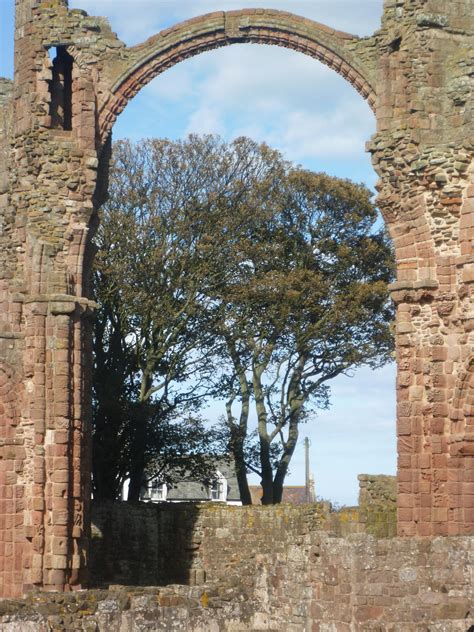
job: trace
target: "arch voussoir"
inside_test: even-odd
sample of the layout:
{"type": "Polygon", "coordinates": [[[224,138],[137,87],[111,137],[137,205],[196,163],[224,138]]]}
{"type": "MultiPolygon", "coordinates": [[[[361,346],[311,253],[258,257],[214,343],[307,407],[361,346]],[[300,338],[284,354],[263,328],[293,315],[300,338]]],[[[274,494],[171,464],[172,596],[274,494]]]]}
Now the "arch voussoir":
{"type": "Polygon", "coordinates": [[[283,11],[256,9],[245,9],[240,11],[216,12],[189,20],[162,32],[128,51],[128,57],[111,78],[110,91],[100,106],[99,127],[102,140],[107,137],[117,117],[136,94],[154,78],[177,63],[206,51],[237,43],[267,44],[291,49],[316,59],[331,68],[349,82],[368,102],[371,109],[375,108],[375,93],[374,82],[370,72],[355,54],[347,48],[347,43],[359,40],[356,36],[338,31],[319,23],[283,11]]]}

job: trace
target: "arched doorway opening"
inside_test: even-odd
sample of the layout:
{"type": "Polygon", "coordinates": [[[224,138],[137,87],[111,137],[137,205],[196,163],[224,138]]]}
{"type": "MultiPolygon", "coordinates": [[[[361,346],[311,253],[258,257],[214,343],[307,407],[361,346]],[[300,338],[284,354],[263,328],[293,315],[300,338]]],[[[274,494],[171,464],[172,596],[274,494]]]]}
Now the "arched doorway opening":
{"type": "MultiPolygon", "coordinates": [[[[348,85],[346,94],[354,88],[366,98],[369,104],[373,106],[373,97],[369,92],[369,88],[355,72],[349,69],[346,62],[341,59],[335,59],[334,52],[344,39],[349,40],[351,36],[340,34],[340,40],[334,40],[331,50],[299,36],[292,39],[280,26],[280,31],[273,28],[267,33],[260,24],[253,30],[242,36],[229,35],[225,28],[220,39],[216,38],[210,46],[208,39],[208,29],[216,29],[215,21],[217,16],[206,17],[191,22],[197,27],[197,36],[189,38],[190,22],[175,28],[174,40],[178,39],[179,43],[171,51],[166,45],[164,57],[162,52],[163,46],[158,36],[150,38],[145,44],[137,47],[137,52],[140,56],[131,69],[124,72],[115,82],[114,87],[116,93],[102,108],[104,130],[110,129],[110,120],[125,109],[125,104],[132,106],[135,94],[143,95],[151,86],[147,84],[156,76],[167,71],[158,81],[162,81],[166,76],[175,73],[176,69],[197,61],[188,59],[201,53],[205,54],[207,63],[219,55],[226,56],[227,63],[233,64],[228,54],[230,51],[249,52],[242,62],[249,64],[252,57],[262,60],[261,50],[268,50],[267,60],[273,55],[275,67],[278,67],[283,57],[277,47],[289,48],[295,52],[294,59],[302,59],[297,53],[302,53],[311,58],[315,58],[320,61],[342,78],[340,84],[348,85]],[[230,43],[239,45],[211,54],[207,53],[208,49],[223,47],[230,43]],[[254,46],[242,46],[245,42],[276,45],[276,47],[265,46],[256,50],[254,46]],[[186,33],[184,42],[179,41],[180,33],[186,33]]],[[[345,461],[355,461],[350,475],[352,479],[352,488],[349,493],[345,493],[344,487],[348,488],[347,479],[339,484],[339,498],[332,499],[345,504],[355,504],[357,495],[357,483],[356,476],[364,466],[361,466],[357,472],[357,460],[353,459],[355,452],[346,448],[345,461]]],[[[394,473],[395,469],[394,458],[395,454],[393,421],[394,417],[394,404],[390,412],[382,416],[385,429],[378,437],[379,441],[388,431],[390,424],[390,415],[392,415],[391,442],[381,441],[385,448],[383,452],[385,456],[389,455],[389,466],[386,462],[382,468],[385,473],[394,473]]],[[[322,479],[330,480],[335,478],[327,475],[331,464],[325,454],[320,453],[315,457],[315,461],[325,461],[326,475],[321,474],[322,479]]],[[[293,21],[300,26],[305,21],[290,15],[289,22],[284,29],[289,30],[293,21]]],[[[251,25],[252,13],[244,16],[245,29],[250,29],[251,25]]],[[[347,426],[341,408],[336,414],[347,432],[347,426]]],[[[330,30],[322,26],[323,38],[328,38],[330,30]]],[[[374,458],[377,453],[375,448],[376,438],[372,443],[371,452],[374,458]]],[[[386,381],[392,380],[393,373],[388,370],[386,381]]],[[[234,20],[242,19],[240,12],[235,12],[234,20]]],[[[328,495],[323,486],[319,493],[326,496],[328,495]]],[[[139,107],[134,110],[135,116],[139,117],[139,107]]],[[[306,67],[308,70],[313,59],[309,59],[306,67]]],[[[265,12],[261,12],[258,17],[261,21],[265,12]]],[[[367,137],[373,132],[372,128],[366,132],[367,137]]],[[[320,163],[324,169],[324,160],[321,156],[320,163]]],[[[269,12],[274,18],[279,12],[269,12]]],[[[360,418],[364,414],[360,407],[359,412],[360,418]]],[[[365,418],[365,423],[370,427],[370,421],[365,418]]],[[[129,129],[134,125],[131,119],[129,129]]],[[[337,157],[343,155],[342,150],[337,157]]],[[[346,388],[342,385],[341,392],[346,388]]],[[[204,131],[214,131],[208,128],[204,131]]],[[[357,385],[351,388],[357,390],[357,385]]],[[[355,62],[351,60],[355,67],[355,62]]],[[[318,444],[317,440],[313,443],[318,444]]]]}

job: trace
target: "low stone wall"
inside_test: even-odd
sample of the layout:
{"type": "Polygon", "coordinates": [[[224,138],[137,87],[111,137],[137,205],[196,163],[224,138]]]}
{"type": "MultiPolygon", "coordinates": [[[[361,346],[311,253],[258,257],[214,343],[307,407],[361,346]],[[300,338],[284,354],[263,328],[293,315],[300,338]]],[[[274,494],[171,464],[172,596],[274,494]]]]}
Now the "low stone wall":
{"type": "MultiPolygon", "coordinates": [[[[107,590],[91,590],[65,595],[36,594],[20,602],[0,601],[0,632],[129,632],[171,630],[194,632],[226,632],[270,630],[274,632],[469,632],[474,624],[474,599],[472,575],[474,564],[474,537],[402,538],[377,539],[364,533],[338,539],[325,532],[310,529],[305,533],[285,529],[285,510],[277,520],[279,532],[257,514],[253,526],[249,522],[251,513],[247,509],[239,519],[238,508],[228,512],[202,508],[201,520],[209,519],[206,536],[212,535],[213,543],[201,542],[202,550],[214,551],[215,561],[202,558],[203,564],[215,578],[198,586],[173,586],[154,588],[111,587],[107,590]],[[227,533],[230,525],[235,526],[239,520],[243,522],[241,532],[227,533]],[[254,528],[254,537],[248,537],[254,528]]],[[[141,508],[125,507],[129,520],[144,514],[141,508]]],[[[119,509],[112,514],[119,519],[119,509]]]]}
{"type": "Polygon", "coordinates": [[[381,475],[372,475],[362,474],[358,476],[359,484],[359,520],[364,526],[364,531],[377,537],[392,537],[396,535],[397,529],[397,480],[395,476],[381,475]]]}
{"type": "Polygon", "coordinates": [[[113,590],[92,590],[66,594],[36,594],[22,601],[0,601],[0,632],[114,632],[163,631],[212,632],[246,630],[263,630],[272,629],[265,626],[269,618],[264,612],[259,612],[254,603],[241,591],[226,589],[226,593],[214,587],[206,587],[198,590],[185,586],[172,586],[165,588],[141,588],[118,587],[113,590]]]}
{"type": "MultiPolygon", "coordinates": [[[[347,537],[339,538],[324,505],[257,507],[229,507],[217,504],[191,505],[107,503],[93,506],[92,566],[95,581],[101,585],[120,582],[139,584],[188,583],[202,596],[216,590],[238,606],[245,602],[248,609],[235,615],[243,627],[229,627],[222,622],[215,630],[260,629],[311,631],[388,630],[408,632],[412,630],[467,631],[474,622],[473,582],[474,538],[401,539],[397,538],[380,539],[364,533],[355,533],[363,528],[357,508],[344,510],[338,514],[338,526],[343,525],[347,513],[347,537]],[[265,622],[258,628],[253,617],[265,622]]],[[[193,630],[192,619],[199,612],[193,609],[186,629],[193,630]]],[[[375,488],[384,487],[371,481],[372,501],[376,499],[375,488]]]]}
{"type": "Polygon", "coordinates": [[[202,584],[206,581],[233,580],[244,583],[253,570],[256,553],[269,556],[285,555],[293,541],[301,543],[303,538],[314,532],[324,524],[326,508],[320,504],[297,506],[292,505],[235,507],[214,503],[198,504],[188,503],[166,504],[93,502],[92,509],[91,569],[93,584],[103,586],[113,582],[131,585],[202,584]]]}
{"type": "Polygon", "coordinates": [[[292,537],[301,537],[319,528],[340,537],[358,533],[366,533],[379,537],[394,537],[396,533],[396,477],[377,475],[360,475],[359,507],[348,507],[332,512],[328,503],[318,503],[299,506],[284,504],[277,506],[228,507],[220,504],[197,504],[193,503],[163,504],[93,503],[92,510],[93,519],[91,556],[92,578],[95,583],[101,585],[108,582],[135,585],[165,585],[171,583],[198,585],[209,579],[219,578],[222,567],[232,574],[232,568],[228,568],[228,560],[235,556],[235,542],[242,546],[242,554],[250,549],[268,552],[287,546],[292,537]]]}

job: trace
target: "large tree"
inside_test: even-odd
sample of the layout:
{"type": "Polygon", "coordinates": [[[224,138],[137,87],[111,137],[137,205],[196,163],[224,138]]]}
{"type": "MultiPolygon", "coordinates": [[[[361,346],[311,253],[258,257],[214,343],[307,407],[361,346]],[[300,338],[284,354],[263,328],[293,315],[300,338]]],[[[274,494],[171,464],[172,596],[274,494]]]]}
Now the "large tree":
{"type": "MultiPolygon", "coordinates": [[[[256,144],[242,139],[229,147],[216,138],[209,136],[175,143],[165,140],[149,140],[136,145],[126,141],[114,144],[108,201],[103,207],[100,227],[95,240],[98,248],[93,277],[94,295],[99,305],[94,326],[94,418],[93,451],[94,494],[98,497],[115,497],[125,476],[130,477],[129,500],[137,500],[146,470],[163,448],[162,433],[153,433],[154,426],[163,427],[169,418],[189,417],[213,391],[215,370],[211,361],[221,343],[210,324],[215,315],[211,291],[213,268],[212,261],[218,249],[213,223],[222,211],[238,213],[240,201],[256,191],[257,183],[280,162],[279,156],[270,150],[262,152],[256,144]]],[[[204,433],[201,425],[194,423],[202,451],[209,448],[209,433],[204,433]]],[[[188,437],[189,423],[180,434],[188,437]]]]}
{"type": "MultiPolygon", "coordinates": [[[[235,238],[228,241],[214,261],[216,274],[221,271],[220,284],[213,299],[221,305],[215,331],[225,340],[224,389],[227,395],[226,418],[230,445],[237,461],[246,460],[244,445],[252,402],[255,407],[259,440],[259,468],[248,462],[246,466],[260,474],[264,504],[281,502],[284,480],[298,440],[300,425],[318,408],[328,405],[328,381],[363,365],[377,367],[390,360],[392,347],[390,325],[393,315],[387,294],[387,285],[392,277],[392,253],[382,230],[376,230],[377,213],[364,186],[297,168],[288,168],[278,184],[278,194],[243,213],[235,229],[235,238]],[[275,443],[279,444],[278,456],[275,461],[275,443]]],[[[223,225],[234,226],[234,217],[221,217],[223,225]]]]}
{"type": "Polygon", "coordinates": [[[228,145],[214,136],[193,137],[177,142],[150,140],[136,146],[126,142],[115,145],[110,197],[99,236],[101,249],[96,269],[97,295],[101,307],[96,325],[96,382],[95,458],[110,459],[114,451],[100,448],[104,437],[117,438],[116,452],[128,455],[132,498],[136,498],[149,459],[150,419],[159,424],[169,414],[183,414],[197,407],[207,393],[226,399],[227,444],[234,456],[242,502],[251,503],[246,474],[248,468],[261,474],[264,503],[280,502],[284,480],[298,437],[300,424],[317,408],[328,404],[328,381],[361,365],[378,366],[388,360],[392,344],[389,328],[392,312],[387,301],[387,286],[392,274],[390,249],[382,231],[375,228],[377,214],[366,187],[297,168],[284,161],[278,152],[243,137],[228,145]],[[250,409],[255,408],[258,430],[258,465],[247,454],[250,409]],[[126,428],[123,433],[111,432],[111,421],[126,428]],[[109,370],[99,367],[106,358],[109,370]],[[131,412],[123,402],[133,402],[131,412]]]}

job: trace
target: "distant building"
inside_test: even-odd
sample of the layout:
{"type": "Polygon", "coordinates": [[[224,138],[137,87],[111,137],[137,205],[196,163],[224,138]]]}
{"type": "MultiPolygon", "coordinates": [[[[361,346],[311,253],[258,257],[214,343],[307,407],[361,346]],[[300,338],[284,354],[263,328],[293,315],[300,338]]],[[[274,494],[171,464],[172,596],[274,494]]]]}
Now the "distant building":
{"type": "MultiPolygon", "coordinates": [[[[185,478],[171,485],[162,482],[157,478],[151,478],[147,485],[143,487],[140,493],[140,500],[144,502],[160,503],[165,502],[220,502],[230,505],[242,505],[236,476],[234,462],[223,459],[216,463],[215,475],[209,481],[193,480],[185,478]]],[[[126,499],[128,495],[129,480],[126,480],[122,490],[122,499],[126,499]]]]}
{"type": "MultiPolygon", "coordinates": [[[[171,485],[163,482],[156,478],[150,478],[147,484],[142,487],[140,494],[140,501],[145,502],[159,503],[166,502],[170,503],[187,502],[220,502],[229,505],[242,505],[235,469],[235,465],[232,459],[221,459],[217,461],[214,475],[208,480],[197,480],[186,478],[177,481],[171,485]]],[[[295,505],[317,502],[313,477],[310,474],[308,489],[305,485],[297,486],[284,486],[282,502],[295,505]]],[[[261,485],[249,485],[253,505],[260,505],[263,492],[261,485]]],[[[122,487],[122,500],[126,500],[128,496],[129,480],[128,478],[122,487]]]]}
{"type": "MultiPolygon", "coordinates": [[[[282,502],[290,504],[297,505],[316,502],[316,497],[312,480],[311,481],[308,491],[306,486],[284,486],[283,491],[282,502]]],[[[263,491],[260,485],[249,485],[253,505],[257,505],[261,504],[261,500],[263,493],[263,491]]]]}

